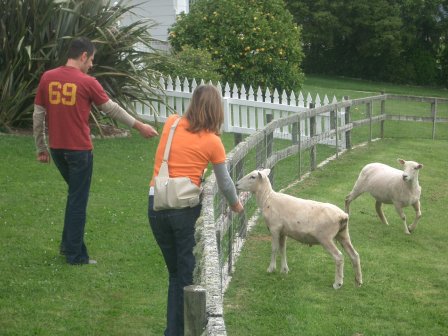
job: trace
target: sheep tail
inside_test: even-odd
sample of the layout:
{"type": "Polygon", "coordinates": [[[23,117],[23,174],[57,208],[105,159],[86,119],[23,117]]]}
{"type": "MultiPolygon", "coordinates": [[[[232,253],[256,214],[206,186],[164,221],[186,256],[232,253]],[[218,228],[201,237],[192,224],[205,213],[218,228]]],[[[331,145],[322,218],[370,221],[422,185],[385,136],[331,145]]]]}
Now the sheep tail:
{"type": "Polygon", "coordinates": [[[339,221],[340,230],[338,231],[342,231],[346,229],[347,229],[348,225],[349,217],[347,214],[343,214],[345,215],[342,215],[339,221]]]}

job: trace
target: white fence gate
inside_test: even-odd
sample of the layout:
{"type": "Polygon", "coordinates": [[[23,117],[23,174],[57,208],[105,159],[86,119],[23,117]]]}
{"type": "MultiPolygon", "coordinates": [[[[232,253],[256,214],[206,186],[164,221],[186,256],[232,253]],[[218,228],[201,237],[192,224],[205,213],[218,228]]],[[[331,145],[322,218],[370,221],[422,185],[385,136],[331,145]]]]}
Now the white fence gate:
{"type": "MultiPolygon", "coordinates": [[[[246,134],[251,134],[260,129],[264,128],[268,119],[267,115],[271,115],[273,119],[277,119],[309,110],[311,103],[316,107],[337,103],[337,98],[333,96],[331,103],[326,94],[322,102],[318,93],[313,100],[309,92],[305,99],[301,91],[297,96],[293,91],[289,96],[284,90],[280,96],[276,88],[272,95],[268,88],[264,94],[259,86],[256,93],[250,85],[248,92],[243,84],[240,89],[234,84],[232,90],[227,82],[223,89],[219,82],[215,85],[220,89],[223,95],[224,112],[224,120],[223,131],[228,132],[246,134]]],[[[162,76],[159,83],[163,90],[162,95],[164,101],[151,101],[150,107],[137,102],[136,110],[141,118],[148,121],[158,120],[163,123],[171,113],[183,114],[187,108],[193,92],[197,85],[194,79],[190,82],[186,78],[182,84],[178,77],[173,81],[169,76],[166,81],[162,76]]],[[[317,134],[330,130],[330,112],[317,116],[316,127],[317,134]]],[[[291,130],[288,126],[278,130],[274,134],[275,138],[291,139],[291,130]]],[[[308,138],[310,134],[309,119],[301,125],[300,134],[302,138],[308,138]]],[[[336,111],[338,127],[345,125],[345,110],[336,111]]],[[[335,145],[335,139],[325,140],[325,144],[335,145]]],[[[344,134],[341,136],[340,146],[345,146],[344,134]]]]}

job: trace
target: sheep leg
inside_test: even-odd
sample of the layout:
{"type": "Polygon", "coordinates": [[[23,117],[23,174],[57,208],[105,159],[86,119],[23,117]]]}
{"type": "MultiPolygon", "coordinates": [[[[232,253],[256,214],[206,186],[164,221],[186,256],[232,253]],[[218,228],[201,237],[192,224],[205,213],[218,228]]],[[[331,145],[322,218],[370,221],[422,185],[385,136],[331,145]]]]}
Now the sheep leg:
{"type": "Polygon", "coordinates": [[[283,234],[280,234],[279,240],[281,259],[281,272],[284,273],[288,273],[289,271],[288,264],[287,266],[286,249],[286,242],[287,236],[283,234]]]}
{"type": "Polygon", "coordinates": [[[345,201],[345,211],[348,215],[349,213],[350,203],[354,200],[360,195],[358,194],[354,194],[354,190],[356,189],[354,189],[346,196],[345,201]]]}
{"type": "Polygon", "coordinates": [[[279,249],[279,234],[277,233],[272,232],[271,235],[272,235],[272,239],[271,244],[272,244],[271,261],[269,266],[267,270],[267,272],[271,273],[272,272],[276,270],[276,255],[279,249]]]}
{"type": "Polygon", "coordinates": [[[417,203],[412,204],[413,207],[416,213],[416,216],[412,225],[408,227],[409,231],[412,232],[416,227],[418,222],[421,217],[421,212],[420,201],[415,202],[417,203]]]}
{"type": "Polygon", "coordinates": [[[342,287],[343,283],[344,258],[343,255],[338,249],[335,244],[332,240],[329,241],[321,242],[321,244],[329,253],[333,258],[334,259],[336,268],[335,273],[335,281],[333,285],[333,289],[338,289],[342,287]]]}
{"type": "Polygon", "coordinates": [[[358,287],[359,287],[363,284],[362,278],[362,274],[359,254],[357,252],[352,245],[348,230],[348,229],[339,233],[336,239],[340,242],[344,249],[347,253],[350,256],[353,267],[355,274],[355,282],[358,287]]]}
{"type": "Polygon", "coordinates": [[[361,184],[357,180],[351,192],[346,196],[345,201],[345,211],[348,215],[349,213],[349,211],[350,203],[356,199],[358,197],[365,192],[361,187],[357,187],[361,184]]]}
{"type": "Polygon", "coordinates": [[[346,196],[345,201],[345,211],[348,215],[349,213],[349,209],[351,201],[350,196],[350,194],[346,196]]]}
{"type": "Polygon", "coordinates": [[[394,203],[395,208],[397,212],[402,220],[404,225],[404,233],[409,235],[410,233],[410,232],[407,225],[406,220],[406,215],[404,213],[403,209],[400,204],[396,203],[394,203]]]}
{"type": "Polygon", "coordinates": [[[384,213],[382,209],[382,202],[378,201],[376,201],[375,206],[376,211],[382,223],[386,225],[390,225],[389,224],[386,217],[385,217],[384,213]]]}

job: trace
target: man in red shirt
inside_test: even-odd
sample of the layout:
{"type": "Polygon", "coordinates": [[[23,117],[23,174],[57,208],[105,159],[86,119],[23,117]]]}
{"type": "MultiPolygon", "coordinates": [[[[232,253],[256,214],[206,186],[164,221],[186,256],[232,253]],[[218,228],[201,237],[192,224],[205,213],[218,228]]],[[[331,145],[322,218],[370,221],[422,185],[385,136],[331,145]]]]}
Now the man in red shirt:
{"type": "Polygon", "coordinates": [[[87,73],[92,66],[95,52],[95,47],[89,39],[82,37],[73,40],[69,48],[67,61],[65,65],[45,72],[42,76],[36,93],[33,117],[33,127],[37,150],[37,161],[44,163],[49,163],[51,157],[68,186],[68,192],[60,252],[65,255],[68,264],[96,264],[95,260],[90,259],[84,241],[84,233],[86,218],[86,211],[91,181],[93,166],[93,147],[90,135],[89,118],[92,103],[114,119],[138,130],[141,135],[146,138],[159,135],[154,128],[135,119],[117,104],[110,99],[98,81],[87,73]],[[45,140],[45,122],[48,127],[49,152],[45,140]]]}

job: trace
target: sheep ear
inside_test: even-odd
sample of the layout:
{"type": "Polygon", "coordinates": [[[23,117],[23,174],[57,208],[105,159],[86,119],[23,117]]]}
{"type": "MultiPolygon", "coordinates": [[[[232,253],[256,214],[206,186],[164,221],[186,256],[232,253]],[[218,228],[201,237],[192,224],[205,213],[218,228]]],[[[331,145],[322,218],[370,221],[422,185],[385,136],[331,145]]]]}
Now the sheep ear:
{"type": "Polygon", "coordinates": [[[401,164],[403,165],[405,162],[406,161],[400,158],[398,158],[397,161],[401,164]]]}
{"type": "Polygon", "coordinates": [[[269,169],[264,169],[263,172],[267,175],[265,176],[269,176],[271,170],[269,169]]]}
{"type": "Polygon", "coordinates": [[[416,168],[417,169],[422,169],[423,167],[423,165],[422,164],[418,164],[416,168]]]}
{"type": "Polygon", "coordinates": [[[263,176],[259,170],[258,172],[258,178],[262,179],[263,177],[263,176]]]}

